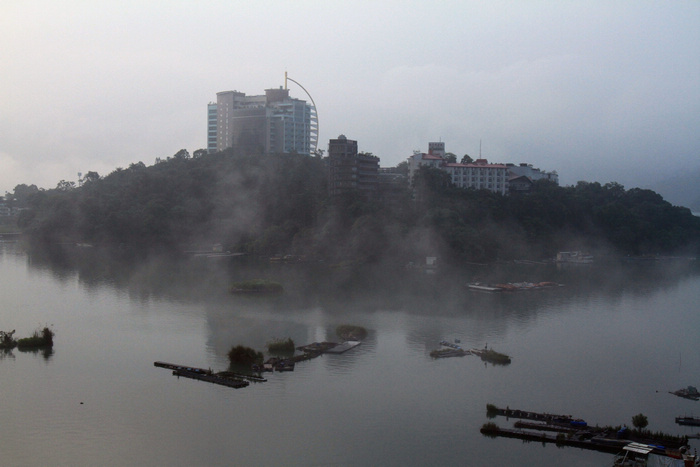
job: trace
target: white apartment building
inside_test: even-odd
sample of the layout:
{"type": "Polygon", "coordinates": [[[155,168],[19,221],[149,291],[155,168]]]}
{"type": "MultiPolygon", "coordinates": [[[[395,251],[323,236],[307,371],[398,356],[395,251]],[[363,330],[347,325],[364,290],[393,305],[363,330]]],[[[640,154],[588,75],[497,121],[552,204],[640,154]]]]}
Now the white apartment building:
{"type": "Polygon", "coordinates": [[[477,159],[475,162],[467,164],[455,163],[446,163],[443,168],[447,173],[451,175],[453,184],[460,188],[484,189],[504,195],[509,191],[509,178],[508,169],[505,164],[489,164],[486,159],[477,159]]]}
{"type": "Polygon", "coordinates": [[[537,168],[533,168],[531,164],[522,163],[517,166],[511,163],[505,164],[491,164],[485,159],[478,159],[474,162],[465,164],[459,163],[451,163],[446,161],[444,143],[439,143],[429,143],[429,153],[427,154],[416,151],[408,158],[409,180],[411,180],[419,167],[426,166],[443,170],[449,174],[454,185],[461,188],[485,189],[496,193],[507,194],[510,190],[510,180],[527,178],[527,183],[530,187],[533,181],[544,179],[550,180],[558,184],[558,172],[544,172],[537,168]]]}
{"type": "Polygon", "coordinates": [[[426,166],[439,169],[448,173],[451,177],[454,185],[461,188],[486,189],[497,193],[504,194],[508,193],[509,186],[508,182],[509,178],[508,167],[504,164],[489,164],[486,159],[477,159],[475,162],[467,164],[455,163],[449,163],[440,155],[416,152],[408,159],[409,177],[411,181],[419,167],[426,166]]]}

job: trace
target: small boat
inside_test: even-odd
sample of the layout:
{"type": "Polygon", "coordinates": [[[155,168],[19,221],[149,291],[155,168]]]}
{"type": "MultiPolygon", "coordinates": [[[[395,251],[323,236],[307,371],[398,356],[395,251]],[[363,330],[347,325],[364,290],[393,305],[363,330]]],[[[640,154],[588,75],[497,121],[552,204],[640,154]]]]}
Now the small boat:
{"type": "Polygon", "coordinates": [[[454,349],[461,349],[461,347],[460,345],[451,343],[445,340],[444,340],[440,342],[440,345],[454,349]]]}
{"type": "Polygon", "coordinates": [[[700,417],[686,416],[682,417],[677,417],[675,418],[675,422],[680,425],[700,426],[700,417]]]}

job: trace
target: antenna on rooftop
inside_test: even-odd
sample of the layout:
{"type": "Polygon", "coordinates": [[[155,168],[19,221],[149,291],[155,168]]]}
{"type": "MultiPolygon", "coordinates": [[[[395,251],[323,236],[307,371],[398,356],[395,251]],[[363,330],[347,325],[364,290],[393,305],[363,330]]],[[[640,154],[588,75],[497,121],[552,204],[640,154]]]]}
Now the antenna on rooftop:
{"type": "Polygon", "coordinates": [[[480,143],[479,156],[480,160],[482,157],[481,149],[482,143],[481,145],[481,140],[480,138],[480,143]]]}

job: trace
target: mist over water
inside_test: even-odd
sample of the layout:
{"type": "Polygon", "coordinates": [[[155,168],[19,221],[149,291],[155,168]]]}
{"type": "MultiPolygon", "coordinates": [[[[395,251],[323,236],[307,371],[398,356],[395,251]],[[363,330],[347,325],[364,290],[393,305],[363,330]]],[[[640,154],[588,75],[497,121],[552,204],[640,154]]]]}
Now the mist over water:
{"type": "MultiPolygon", "coordinates": [[[[320,265],[276,265],[198,260],[124,263],[108,259],[96,251],[50,255],[28,254],[13,244],[0,244],[0,330],[16,329],[21,337],[46,323],[56,330],[54,353],[50,356],[14,351],[1,357],[0,450],[9,465],[443,465],[608,465],[612,455],[480,435],[487,403],[529,410],[571,414],[598,425],[630,424],[632,416],[641,412],[649,417],[649,428],[682,435],[694,430],[674,424],[674,416],[698,414],[700,403],[671,396],[668,391],[699,384],[700,365],[697,304],[700,297],[700,270],[692,261],[636,264],[613,261],[558,269],[554,264],[472,266],[431,275],[408,270],[339,270],[320,265]],[[158,360],[221,370],[228,366],[226,353],[238,343],[264,352],[266,341],[290,336],[297,345],[326,340],[337,341],[335,329],[338,324],[363,325],[370,333],[361,346],[342,355],[327,355],[298,364],[294,372],[267,374],[268,381],[237,390],[176,377],[152,364],[158,360]],[[492,366],[473,356],[435,360],[428,357],[442,339],[457,339],[467,348],[488,345],[513,357],[509,366],[492,366]],[[509,294],[470,293],[463,285],[474,280],[489,282],[554,281],[565,287],[509,294]],[[258,276],[283,282],[286,293],[273,297],[243,297],[227,294],[229,282],[258,276]]],[[[512,426],[512,421],[498,418],[499,426],[512,426]]]]}

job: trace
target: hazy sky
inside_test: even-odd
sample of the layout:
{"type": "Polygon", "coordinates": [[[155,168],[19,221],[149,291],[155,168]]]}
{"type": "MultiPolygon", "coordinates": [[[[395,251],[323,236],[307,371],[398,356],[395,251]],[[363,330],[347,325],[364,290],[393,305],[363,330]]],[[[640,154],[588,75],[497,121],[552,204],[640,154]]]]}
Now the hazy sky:
{"type": "MultiPolygon", "coordinates": [[[[491,162],[529,162],[542,169],[559,171],[561,184],[570,185],[579,180],[622,183],[627,188],[700,167],[700,1],[386,1],[113,1],[1,0],[0,13],[0,194],[22,182],[52,189],[61,179],[77,181],[77,172],[97,171],[101,176],[140,160],[149,165],[184,148],[191,152],[206,145],[206,104],[216,99],[216,92],[234,89],[252,95],[283,85],[285,70],[311,93],[319,109],[321,149],[341,133],[358,141],[359,147],[380,157],[382,166],[394,166],[417,150],[427,151],[428,141],[445,141],[447,150],[460,156],[481,154],[491,162]]],[[[305,98],[303,91],[290,83],[293,97],[305,98]]]]}

